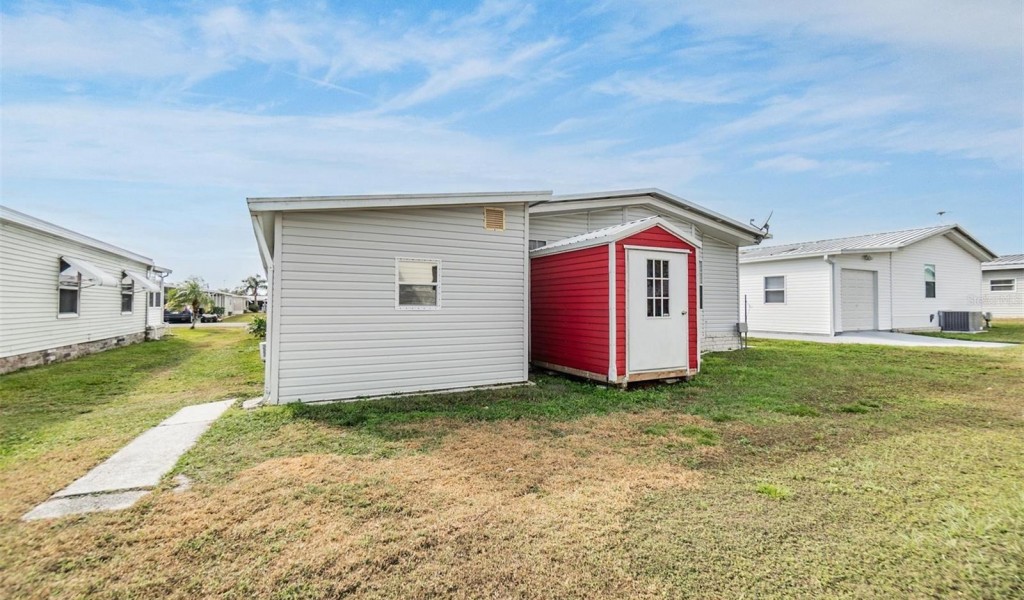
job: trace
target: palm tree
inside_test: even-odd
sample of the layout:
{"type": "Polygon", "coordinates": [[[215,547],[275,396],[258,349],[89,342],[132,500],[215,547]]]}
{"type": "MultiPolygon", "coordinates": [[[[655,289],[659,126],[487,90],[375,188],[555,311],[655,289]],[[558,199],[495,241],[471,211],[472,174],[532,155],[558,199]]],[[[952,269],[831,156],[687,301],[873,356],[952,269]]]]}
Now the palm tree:
{"type": "Polygon", "coordinates": [[[242,288],[244,294],[252,293],[252,302],[257,303],[260,290],[266,289],[267,280],[258,274],[256,274],[245,278],[242,282],[242,288]]]}
{"type": "Polygon", "coordinates": [[[191,329],[194,329],[199,316],[200,308],[206,309],[212,305],[212,298],[206,290],[206,284],[201,278],[191,277],[179,285],[168,294],[168,305],[173,310],[180,310],[187,307],[191,309],[192,317],[191,329]]]}

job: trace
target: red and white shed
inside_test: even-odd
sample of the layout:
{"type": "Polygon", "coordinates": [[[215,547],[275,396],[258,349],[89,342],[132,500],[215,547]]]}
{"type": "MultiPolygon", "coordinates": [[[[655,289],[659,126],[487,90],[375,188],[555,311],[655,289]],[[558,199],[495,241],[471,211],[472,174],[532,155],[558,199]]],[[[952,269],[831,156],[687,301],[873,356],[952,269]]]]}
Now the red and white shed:
{"type": "Polygon", "coordinates": [[[531,251],[531,360],[536,366],[623,386],[635,381],[692,377],[700,368],[697,270],[701,243],[659,217],[649,217],[562,240],[531,251]]]}

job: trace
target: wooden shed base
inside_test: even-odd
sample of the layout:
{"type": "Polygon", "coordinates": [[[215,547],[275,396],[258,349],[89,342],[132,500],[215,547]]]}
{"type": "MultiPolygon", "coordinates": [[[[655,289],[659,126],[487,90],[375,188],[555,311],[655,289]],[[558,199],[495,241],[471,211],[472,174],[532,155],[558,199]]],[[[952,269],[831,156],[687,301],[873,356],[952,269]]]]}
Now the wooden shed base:
{"type": "Polygon", "coordinates": [[[675,379],[682,379],[688,382],[696,373],[687,368],[670,370],[631,373],[613,380],[606,375],[540,361],[531,361],[534,366],[552,371],[559,372],[603,383],[618,385],[624,388],[630,383],[636,382],[675,379]]]}

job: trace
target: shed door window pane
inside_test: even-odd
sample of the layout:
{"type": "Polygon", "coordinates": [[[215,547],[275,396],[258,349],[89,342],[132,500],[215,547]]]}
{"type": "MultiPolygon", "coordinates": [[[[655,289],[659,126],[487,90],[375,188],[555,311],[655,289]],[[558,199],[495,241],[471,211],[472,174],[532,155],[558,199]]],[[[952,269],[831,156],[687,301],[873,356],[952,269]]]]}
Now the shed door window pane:
{"type": "Polygon", "coordinates": [[[929,264],[924,265],[925,285],[925,298],[936,298],[936,270],[935,265],[929,264]]]}
{"type": "Polygon", "coordinates": [[[646,263],[647,275],[646,281],[647,285],[647,317],[668,317],[670,304],[669,291],[669,269],[667,260],[648,259],[646,263]]]}
{"type": "Polygon", "coordinates": [[[1011,292],[1015,291],[1015,287],[1016,279],[993,279],[990,283],[990,291],[1007,291],[1011,292]]]}
{"type": "Polygon", "coordinates": [[[125,274],[121,283],[121,313],[131,313],[133,309],[134,291],[134,281],[125,274]]]}
{"type": "Polygon", "coordinates": [[[764,303],[785,303],[785,276],[769,276],[764,278],[764,303]]]}
{"type": "Polygon", "coordinates": [[[400,260],[398,262],[398,306],[423,307],[438,306],[439,268],[439,261],[415,260],[400,260]]]}

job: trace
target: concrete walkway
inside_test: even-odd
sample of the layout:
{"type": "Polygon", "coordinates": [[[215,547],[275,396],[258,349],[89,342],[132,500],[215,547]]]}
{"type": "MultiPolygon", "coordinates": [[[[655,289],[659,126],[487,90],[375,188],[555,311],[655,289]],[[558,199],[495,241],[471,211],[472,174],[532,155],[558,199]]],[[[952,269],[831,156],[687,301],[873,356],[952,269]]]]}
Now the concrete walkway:
{"type": "Polygon", "coordinates": [[[111,457],[22,517],[23,520],[46,519],[81,513],[128,508],[158,485],[162,477],[174,467],[178,460],[198,439],[236,400],[230,399],[222,401],[186,407],[138,437],[111,457]]]}
{"type": "Polygon", "coordinates": [[[836,344],[870,344],[892,346],[917,347],[949,347],[972,348],[1002,348],[1020,346],[1014,344],[960,340],[902,333],[882,331],[869,331],[849,333],[843,333],[833,336],[806,334],[759,332],[751,331],[749,335],[753,338],[762,338],[801,341],[836,344]]]}

